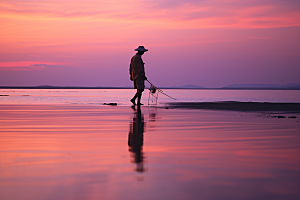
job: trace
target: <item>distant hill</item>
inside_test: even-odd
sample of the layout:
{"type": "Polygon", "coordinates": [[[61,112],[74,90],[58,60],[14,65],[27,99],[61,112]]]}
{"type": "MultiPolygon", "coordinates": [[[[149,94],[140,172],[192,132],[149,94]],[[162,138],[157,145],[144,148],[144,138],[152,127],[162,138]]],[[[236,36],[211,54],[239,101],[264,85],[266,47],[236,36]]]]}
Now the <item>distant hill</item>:
{"type": "Polygon", "coordinates": [[[186,89],[198,89],[203,88],[205,87],[190,84],[186,84],[188,85],[179,86],[169,87],[171,88],[186,89]]]}
{"type": "Polygon", "coordinates": [[[295,83],[291,84],[282,85],[272,84],[234,84],[228,85],[222,88],[255,88],[253,89],[258,88],[268,88],[277,89],[275,88],[282,89],[300,89],[300,83],[295,83]]]}
{"type": "Polygon", "coordinates": [[[50,88],[48,89],[57,88],[57,86],[47,85],[41,85],[39,86],[35,86],[38,88],[45,89],[47,89],[50,88]]]}

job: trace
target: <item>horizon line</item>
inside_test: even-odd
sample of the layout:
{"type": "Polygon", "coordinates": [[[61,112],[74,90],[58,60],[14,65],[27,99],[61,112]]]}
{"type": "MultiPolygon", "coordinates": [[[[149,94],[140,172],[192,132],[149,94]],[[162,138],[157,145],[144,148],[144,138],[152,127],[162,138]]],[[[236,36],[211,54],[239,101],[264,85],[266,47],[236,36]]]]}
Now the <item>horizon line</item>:
{"type": "MultiPolygon", "coordinates": [[[[40,86],[0,86],[0,89],[134,89],[133,87],[129,87],[109,86],[56,86],[46,85],[42,85],[40,86]]],[[[196,87],[198,88],[192,87],[181,87],[175,86],[177,87],[159,87],[157,88],[166,89],[189,89],[198,90],[205,89],[203,90],[210,89],[222,89],[241,90],[239,89],[248,90],[253,90],[251,89],[260,90],[265,90],[263,89],[272,90],[300,90],[300,86],[280,87],[226,87],[228,86],[222,87],[196,87]]],[[[145,87],[146,90],[150,87],[145,87]]]]}

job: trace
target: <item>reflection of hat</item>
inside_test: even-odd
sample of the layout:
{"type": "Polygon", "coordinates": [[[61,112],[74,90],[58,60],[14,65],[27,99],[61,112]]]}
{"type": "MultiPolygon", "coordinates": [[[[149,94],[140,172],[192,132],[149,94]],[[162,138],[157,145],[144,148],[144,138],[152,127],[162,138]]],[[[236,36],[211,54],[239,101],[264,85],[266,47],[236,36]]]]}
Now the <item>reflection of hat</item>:
{"type": "Polygon", "coordinates": [[[144,51],[145,52],[149,50],[147,49],[145,49],[144,46],[140,46],[136,49],[134,50],[137,51],[144,51]]]}

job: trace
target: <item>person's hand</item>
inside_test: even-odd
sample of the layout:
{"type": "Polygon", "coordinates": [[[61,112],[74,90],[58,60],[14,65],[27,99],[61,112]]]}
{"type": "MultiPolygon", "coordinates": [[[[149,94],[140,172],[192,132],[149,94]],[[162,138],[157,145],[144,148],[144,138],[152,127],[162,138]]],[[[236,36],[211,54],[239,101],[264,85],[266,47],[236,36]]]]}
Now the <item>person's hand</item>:
{"type": "Polygon", "coordinates": [[[147,80],[147,77],[145,75],[144,80],[147,80]]]}

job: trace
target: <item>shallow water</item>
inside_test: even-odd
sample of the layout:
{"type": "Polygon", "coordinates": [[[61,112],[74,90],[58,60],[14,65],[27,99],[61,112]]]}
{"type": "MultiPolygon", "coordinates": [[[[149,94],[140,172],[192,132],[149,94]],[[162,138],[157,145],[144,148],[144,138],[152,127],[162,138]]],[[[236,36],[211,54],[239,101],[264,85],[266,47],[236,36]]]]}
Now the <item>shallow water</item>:
{"type": "MultiPolygon", "coordinates": [[[[133,89],[58,89],[60,90],[52,89],[0,89],[0,95],[9,95],[7,96],[0,96],[0,104],[94,104],[99,105],[105,103],[118,103],[118,105],[130,105],[129,98],[130,100],[136,91],[133,89]]],[[[175,102],[208,102],[221,101],[264,102],[289,102],[300,103],[300,90],[185,90],[165,89],[164,92],[177,100],[175,101],[159,93],[158,96],[158,103],[175,102]]],[[[145,90],[142,99],[143,104],[148,104],[149,94],[148,90],[145,90]]],[[[150,98],[151,101],[154,98],[150,98]]]]}
{"type": "Polygon", "coordinates": [[[0,141],[0,199],[8,200],[23,199],[37,200],[46,199],[54,200],[67,199],[127,199],[134,200],[173,199],[272,199],[300,199],[300,170],[300,131],[299,115],[294,115],[298,118],[273,118],[269,115],[254,113],[190,110],[159,109],[144,107],[139,111],[126,106],[64,105],[52,105],[0,105],[1,118],[0,141]]]}

